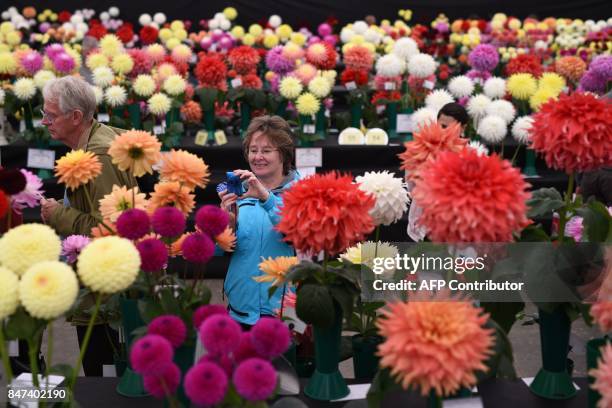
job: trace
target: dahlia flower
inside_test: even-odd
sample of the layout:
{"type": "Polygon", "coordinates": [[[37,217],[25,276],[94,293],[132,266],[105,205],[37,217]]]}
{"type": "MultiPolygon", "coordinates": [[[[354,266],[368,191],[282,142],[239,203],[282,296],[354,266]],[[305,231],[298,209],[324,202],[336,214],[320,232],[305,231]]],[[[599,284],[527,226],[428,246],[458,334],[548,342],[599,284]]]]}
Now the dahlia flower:
{"type": "Polygon", "coordinates": [[[111,85],[114,80],[114,75],[111,69],[105,66],[101,66],[93,70],[92,77],[93,83],[97,86],[102,88],[106,88],[107,86],[111,85]]]}
{"type": "Polygon", "coordinates": [[[533,117],[528,115],[517,118],[512,127],[511,131],[512,135],[516,141],[522,144],[528,144],[530,137],[530,129],[533,123],[533,117]]]}
{"type": "Polygon", "coordinates": [[[185,393],[193,403],[198,405],[213,406],[221,402],[225,397],[228,386],[228,380],[227,375],[217,364],[209,362],[202,362],[191,367],[185,376],[184,383],[185,393]]]}
{"type": "Polygon", "coordinates": [[[109,60],[103,53],[93,52],[87,56],[85,63],[88,68],[93,71],[97,68],[102,67],[107,67],[109,64],[109,60]]]}
{"type": "Polygon", "coordinates": [[[425,101],[425,106],[430,109],[437,113],[444,105],[454,102],[455,100],[449,92],[443,89],[437,89],[432,92],[426,96],[425,101]]]}
{"type": "Polygon", "coordinates": [[[66,262],[70,264],[75,263],[82,249],[90,243],[90,238],[86,236],[82,235],[70,235],[62,241],[62,248],[61,255],[66,258],[66,262]]]}
{"type": "Polygon", "coordinates": [[[376,201],[369,213],[376,225],[389,225],[396,222],[402,217],[406,210],[408,205],[409,199],[407,192],[403,184],[403,180],[386,171],[380,172],[366,172],[364,176],[360,176],[356,177],[356,181],[359,185],[359,189],[372,195],[376,201]]]}
{"type": "Polygon", "coordinates": [[[262,261],[259,265],[259,269],[265,274],[252,278],[257,282],[272,282],[271,286],[278,286],[284,283],[284,279],[287,272],[291,267],[299,263],[297,257],[290,257],[280,256],[280,257],[264,259],[262,257],[262,261]]]}
{"type": "Polygon", "coordinates": [[[485,71],[490,72],[496,67],[499,62],[499,55],[496,48],[494,46],[487,44],[480,44],[472,50],[468,56],[468,60],[471,67],[479,71],[485,71]]]}
{"type": "Polygon", "coordinates": [[[466,109],[469,115],[474,119],[478,119],[482,118],[487,115],[487,108],[492,103],[491,99],[487,96],[483,94],[479,94],[470,98],[467,104],[466,109]]]}
{"type": "Polygon", "coordinates": [[[299,79],[289,76],[284,78],[280,81],[279,90],[280,94],[285,98],[291,100],[296,98],[302,93],[303,87],[299,79]]]}
{"type": "Polygon", "coordinates": [[[591,316],[592,316],[597,324],[600,328],[602,332],[607,333],[612,332],[612,302],[608,301],[601,301],[592,305],[590,311],[591,316]]]}
{"type": "Polygon", "coordinates": [[[612,406],[612,344],[607,343],[601,352],[601,357],[598,361],[597,369],[591,369],[588,374],[595,378],[595,382],[591,385],[591,388],[597,391],[601,395],[601,399],[597,403],[597,408],[604,408],[612,406]]]}
{"type": "Polygon", "coordinates": [[[99,42],[99,46],[101,51],[104,55],[108,57],[112,57],[123,52],[123,45],[120,39],[116,35],[112,34],[106,34],[99,42]]]}
{"type": "Polygon", "coordinates": [[[114,107],[118,107],[124,105],[127,101],[127,93],[124,87],[117,85],[106,88],[104,95],[104,99],[109,106],[114,107]]]}
{"type": "Polygon", "coordinates": [[[86,152],[82,150],[77,150],[69,152],[61,158],[56,161],[55,172],[59,183],[63,183],[72,190],[88,183],[97,177],[102,172],[102,165],[96,155],[92,152],[86,152]]]}
{"type": "Polygon", "coordinates": [[[233,375],[233,382],[238,394],[247,400],[253,402],[264,401],[271,397],[277,385],[277,374],[271,363],[265,360],[258,358],[251,358],[241,362],[237,367],[233,375]]]}
{"type": "Polygon", "coordinates": [[[520,100],[528,100],[537,90],[537,82],[535,78],[529,73],[519,73],[511,75],[506,84],[507,90],[511,94],[513,98],[520,100]]]}
{"type": "Polygon", "coordinates": [[[427,107],[422,107],[415,111],[412,116],[412,120],[414,128],[413,127],[414,132],[418,132],[422,130],[424,126],[437,121],[437,113],[433,110],[427,107]]]}
{"type": "Polygon", "coordinates": [[[529,103],[532,110],[537,112],[543,104],[552,99],[556,99],[557,95],[559,95],[549,88],[539,88],[529,99],[529,103]]]}
{"type": "Polygon", "coordinates": [[[0,286],[0,320],[3,320],[13,314],[19,305],[19,278],[14,272],[4,267],[0,266],[0,281],[3,283],[0,286]]]}
{"type": "Polygon", "coordinates": [[[566,82],[564,78],[558,74],[551,72],[547,72],[542,74],[538,81],[538,85],[540,89],[546,89],[550,91],[556,95],[560,94],[566,86],[566,82]]]}
{"type": "Polygon", "coordinates": [[[131,72],[134,66],[134,62],[130,55],[126,53],[122,53],[117,55],[113,57],[110,65],[114,72],[118,74],[123,75],[127,74],[131,72]]]}
{"type": "Polygon", "coordinates": [[[522,54],[516,57],[512,58],[508,63],[505,68],[505,75],[510,76],[517,74],[529,74],[535,77],[538,77],[542,74],[543,70],[540,59],[536,55],[522,54]]]}
{"type": "Polygon", "coordinates": [[[161,144],[156,137],[145,131],[131,130],[118,135],[111,144],[108,153],[112,158],[113,163],[117,165],[121,171],[130,171],[135,177],[139,177],[147,173],[152,173],[152,166],[161,160],[161,144]]]}
{"type": "Polygon", "coordinates": [[[42,188],[43,184],[42,180],[37,176],[31,172],[25,169],[20,169],[20,171],[26,179],[26,186],[21,192],[11,195],[12,208],[19,212],[28,207],[33,208],[39,205],[39,202],[43,192],[42,188]]]}
{"type": "Polygon", "coordinates": [[[252,71],[256,70],[257,65],[261,59],[257,50],[249,46],[244,45],[232,49],[228,54],[227,58],[230,63],[235,70],[239,74],[246,74],[252,71]]]}
{"type": "Polygon", "coordinates": [[[478,124],[477,131],[478,135],[482,137],[486,141],[490,143],[498,143],[502,142],[505,138],[507,133],[507,124],[506,120],[499,116],[495,115],[488,115],[483,118],[478,124]]]}
{"type": "Polygon", "coordinates": [[[511,123],[514,119],[516,115],[516,110],[514,106],[511,102],[504,100],[495,100],[487,106],[485,111],[487,115],[491,115],[500,117],[505,120],[507,124],[511,123]]]}
{"type": "Polygon", "coordinates": [[[193,209],[195,205],[195,195],[190,192],[191,190],[177,181],[172,181],[170,182],[160,182],[155,185],[154,191],[151,195],[147,209],[151,213],[160,207],[169,206],[173,206],[180,210],[183,214],[188,215],[193,209]]]}
{"type": "Polygon", "coordinates": [[[567,79],[574,82],[579,81],[582,76],[586,70],[586,64],[580,57],[574,56],[566,56],[559,59],[555,62],[555,70],[567,79]]]}
{"type": "Polygon", "coordinates": [[[161,399],[166,398],[174,394],[180,384],[181,378],[181,372],[179,367],[173,362],[169,362],[165,364],[154,373],[148,373],[143,376],[143,386],[150,394],[156,398],[161,399]]]}
{"type": "Polygon", "coordinates": [[[144,97],[149,97],[155,92],[156,88],[156,84],[152,76],[143,74],[137,76],[133,83],[133,89],[135,93],[139,96],[144,97]]]}
{"type": "Polygon", "coordinates": [[[160,178],[164,181],[177,181],[191,190],[195,189],[195,187],[205,188],[208,183],[210,174],[208,167],[201,158],[193,154],[183,150],[173,150],[163,156],[162,164],[160,170],[160,178]]]}
{"type": "Polygon", "coordinates": [[[449,82],[448,89],[455,98],[469,97],[474,90],[474,85],[471,79],[466,76],[462,75],[452,78],[449,82]]]}
{"type": "MultiPolygon", "coordinates": [[[[419,54],[419,49],[417,44],[412,38],[408,37],[402,37],[396,41],[393,45],[391,53],[397,56],[407,62],[415,55],[419,54]]],[[[346,59],[346,52],[345,54],[345,61],[346,59]]],[[[354,47],[350,48],[353,49],[354,47]]]]}
{"type": "Polygon", "coordinates": [[[187,83],[180,75],[176,74],[172,75],[165,79],[163,86],[164,91],[168,93],[169,95],[176,96],[180,95],[185,92],[186,87],[187,83]]]}
{"type": "Polygon", "coordinates": [[[312,94],[318,98],[325,98],[330,94],[332,87],[327,79],[323,77],[319,76],[311,80],[308,85],[308,89],[312,94]]]}
{"type": "Polygon", "coordinates": [[[504,97],[506,93],[506,82],[504,79],[497,77],[491,77],[485,81],[483,89],[485,95],[492,99],[499,99],[504,97]]]}
{"type": "Polygon", "coordinates": [[[411,75],[417,78],[424,78],[428,77],[434,73],[436,68],[436,63],[434,59],[431,55],[427,54],[417,54],[410,58],[409,62],[407,67],[410,74],[411,75]]]}
{"type": "MultiPolygon", "coordinates": [[[[373,271],[375,258],[394,258],[398,253],[398,248],[386,242],[382,242],[366,241],[349,248],[339,256],[339,259],[348,261],[357,265],[364,265],[373,271]]],[[[383,264],[384,271],[381,274],[386,278],[392,278],[396,269],[394,265],[388,268],[383,264]]]]}
{"type": "Polygon", "coordinates": [[[471,140],[467,146],[467,147],[472,149],[476,151],[478,155],[485,156],[489,155],[489,151],[487,147],[482,143],[478,141],[474,140],[472,142],[471,140]]]}
{"type": "MultiPolygon", "coordinates": [[[[373,54],[368,48],[361,45],[355,45],[344,52],[343,58],[345,66],[349,69],[360,71],[369,71],[372,67],[374,61],[373,58],[373,54]]],[[[398,53],[405,55],[405,49],[406,51],[405,43],[398,46],[398,51],[393,53],[401,57],[398,53]]],[[[397,44],[409,38],[403,38],[394,43],[397,44]]],[[[415,53],[418,53],[418,48],[415,53]]]]}
{"type": "Polygon", "coordinates": [[[147,104],[149,111],[153,114],[157,116],[162,116],[169,112],[171,107],[171,101],[169,97],[163,93],[159,92],[154,94],[148,99],[147,104]]]}
{"type": "Polygon", "coordinates": [[[51,80],[56,78],[55,74],[51,71],[47,70],[40,70],[34,75],[33,79],[36,86],[39,90],[42,90],[46,84],[48,82],[51,80]]]}
{"type": "Polygon", "coordinates": [[[377,74],[386,77],[394,77],[403,74],[406,68],[404,61],[403,61],[395,55],[391,54],[387,54],[379,58],[376,64],[376,70],[377,74]]]}
{"type": "Polygon", "coordinates": [[[27,101],[31,99],[35,96],[37,89],[33,80],[29,78],[19,78],[13,85],[13,92],[19,99],[23,101],[27,101]]]}
{"type": "Polygon", "coordinates": [[[297,110],[300,115],[314,115],[319,111],[320,107],[320,101],[312,94],[308,92],[305,92],[298,97],[296,101],[296,106],[297,110]]]}

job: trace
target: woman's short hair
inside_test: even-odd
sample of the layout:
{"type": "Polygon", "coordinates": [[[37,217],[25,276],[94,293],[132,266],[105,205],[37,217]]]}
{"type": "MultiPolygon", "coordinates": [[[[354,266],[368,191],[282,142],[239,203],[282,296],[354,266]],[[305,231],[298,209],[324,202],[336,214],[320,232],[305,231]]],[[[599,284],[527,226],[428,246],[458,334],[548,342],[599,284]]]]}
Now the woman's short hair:
{"type": "Polygon", "coordinates": [[[461,123],[461,125],[467,125],[469,120],[468,114],[465,108],[461,105],[453,102],[454,103],[449,103],[443,106],[438,113],[437,118],[439,119],[442,114],[449,116],[453,118],[457,121],[461,123]]]}
{"type": "Polygon", "coordinates": [[[61,78],[53,79],[47,82],[43,90],[43,96],[45,100],[52,101],[57,103],[61,112],[65,114],[75,110],[80,110],[83,114],[83,120],[88,121],[92,119],[96,110],[96,98],[91,85],[82,79],[74,76],[66,76],[61,78]]]}
{"type": "Polygon", "coordinates": [[[273,116],[266,115],[253,118],[247,129],[245,137],[243,141],[243,151],[245,159],[248,161],[249,148],[254,134],[260,132],[266,135],[269,139],[271,143],[278,151],[283,164],[283,174],[286,176],[293,167],[295,149],[293,139],[293,133],[288,123],[281,116],[273,116]]]}

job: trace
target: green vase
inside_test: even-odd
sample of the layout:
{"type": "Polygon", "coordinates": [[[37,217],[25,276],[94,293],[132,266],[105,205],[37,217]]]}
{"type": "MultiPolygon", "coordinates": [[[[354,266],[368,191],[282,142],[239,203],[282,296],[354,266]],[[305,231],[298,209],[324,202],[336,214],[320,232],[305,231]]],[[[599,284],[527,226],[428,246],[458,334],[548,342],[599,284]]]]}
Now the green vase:
{"type": "Polygon", "coordinates": [[[240,105],[241,124],[240,129],[240,135],[243,139],[246,135],[246,131],[250,123],[251,117],[251,107],[248,103],[244,102],[243,101],[240,105]]]}
{"type": "Polygon", "coordinates": [[[122,315],[122,323],[126,345],[125,345],[128,352],[127,366],[117,386],[116,391],[121,395],[128,397],[141,397],[149,395],[144,388],[142,376],[132,370],[129,358],[129,351],[134,338],[132,332],[138,328],[144,326],[145,324],[140,315],[138,307],[138,301],[133,299],[128,299],[120,298],[120,307],[122,315]]]}
{"type": "Polygon", "coordinates": [[[342,311],[337,304],[335,310],[335,317],[333,325],[327,328],[314,327],[315,352],[315,371],[304,390],[305,395],[313,399],[318,400],[328,401],[342,398],[349,394],[349,389],[339,370],[340,347],[342,326],[342,311]]]}
{"type": "Polygon", "coordinates": [[[588,389],[588,408],[595,408],[601,397],[601,395],[595,390],[590,387],[595,383],[595,378],[588,374],[591,369],[597,368],[598,360],[601,355],[601,348],[611,341],[611,339],[607,337],[591,339],[587,344],[587,370],[589,388],[588,389]]]}
{"type": "Polygon", "coordinates": [[[310,147],[314,145],[315,134],[311,132],[312,133],[306,133],[304,128],[308,125],[313,125],[313,118],[309,115],[299,115],[299,131],[297,132],[299,136],[298,141],[298,146],[303,147],[310,147]]]}
{"type": "Polygon", "coordinates": [[[24,113],[24,117],[25,127],[26,129],[31,131],[34,130],[33,119],[31,104],[31,102],[28,102],[28,106],[23,109],[24,113]]]}
{"type": "Polygon", "coordinates": [[[325,140],[326,136],[326,127],[327,119],[325,115],[325,108],[322,104],[315,118],[315,138],[319,140],[325,140]]]}
{"type": "Polygon", "coordinates": [[[572,398],[576,393],[571,377],[567,369],[567,356],[569,348],[569,339],[571,327],[571,322],[564,309],[560,306],[549,313],[539,308],[539,315],[541,350],[543,365],[530,386],[531,391],[535,394],[543,398],[559,400],[572,398]]]}
{"type": "Polygon", "coordinates": [[[174,362],[179,368],[181,372],[181,382],[177,391],[177,395],[178,399],[182,406],[189,407],[190,405],[190,401],[185,392],[183,384],[184,379],[189,369],[194,365],[195,353],[196,348],[195,343],[187,345],[184,345],[176,349],[174,355],[174,362]]]}
{"type": "Polygon", "coordinates": [[[360,129],[361,127],[361,122],[363,107],[361,103],[362,102],[355,102],[350,105],[350,126],[353,127],[360,129]]]}
{"type": "Polygon", "coordinates": [[[207,144],[214,144],[215,140],[214,136],[215,130],[215,114],[214,109],[204,110],[204,123],[207,134],[207,144]]]}
{"type": "Polygon", "coordinates": [[[179,121],[180,119],[180,112],[178,108],[171,108],[166,114],[166,119],[165,117],[166,123],[166,129],[170,128],[172,124],[179,121]]]}
{"type": "Polygon", "coordinates": [[[362,379],[372,380],[378,370],[380,357],[376,355],[379,345],[383,342],[383,338],[380,336],[368,336],[356,335],[352,337],[353,362],[355,378],[362,379]]]}
{"type": "Polygon", "coordinates": [[[394,102],[387,104],[386,110],[388,121],[388,130],[387,132],[390,139],[398,140],[397,125],[397,109],[398,103],[394,102]]]}
{"type": "Polygon", "coordinates": [[[435,393],[435,390],[431,390],[427,399],[427,408],[442,408],[443,406],[443,399],[435,393]]]}
{"type": "Polygon", "coordinates": [[[287,108],[288,102],[287,100],[283,98],[280,102],[274,114],[283,118],[286,118],[287,112],[287,108]]]}
{"type": "Polygon", "coordinates": [[[537,173],[535,164],[536,158],[534,150],[527,148],[526,151],[525,161],[525,165],[523,170],[523,174],[528,177],[533,177],[537,176],[537,173]]]}
{"type": "Polygon", "coordinates": [[[138,103],[133,103],[127,106],[127,107],[131,125],[132,128],[137,130],[141,130],[142,128],[141,118],[140,113],[140,104],[138,103]]]}

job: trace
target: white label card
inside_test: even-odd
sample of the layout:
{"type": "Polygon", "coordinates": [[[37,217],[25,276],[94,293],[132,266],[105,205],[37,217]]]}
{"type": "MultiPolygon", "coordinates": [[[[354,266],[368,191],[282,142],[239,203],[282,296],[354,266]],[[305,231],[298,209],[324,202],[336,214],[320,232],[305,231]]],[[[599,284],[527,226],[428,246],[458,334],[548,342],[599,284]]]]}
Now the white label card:
{"type": "Polygon", "coordinates": [[[384,89],[389,91],[390,90],[395,90],[396,88],[396,84],[392,82],[385,82],[384,85],[384,89]]]}
{"type": "Polygon", "coordinates": [[[110,117],[108,113],[98,113],[97,120],[102,123],[107,123],[110,121],[110,117]]]}
{"type": "Polygon", "coordinates": [[[353,90],[357,88],[356,83],[353,81],[346,83],[345,86],[347,90],[353,90]]]}
{"type": "Polygon", "coordinates": [[[240,87],[242,85],[242,81],[241,78],[236,78],[231,81],[231,84],[234,89],[235,88],[240,87]]]}
{"type": "Polygon", "coordinates": [[[28,151],[27,163],[27,167],[31,168],[44,169],[48,169],[52,170],[55,166],[55,150],[39,149],[29,148],[28,151]]]}
{"type": "Polygon", "coordinates": [[[413,127],[412,114],[397,114],[397,132],[400,133],[409,133],[413,131],[413,127]]]}
{"type": "Polygon", "coordinates": [[[159,125],[155,126],[154,125],[153,132],[156,136],[157,135],[163,134],[164,132],[163,126],[159,125]]]}
{"type": "Polygon", "coordinates": [[[227,138],[225,132],[222,130],[216,130],[214,134],[215,140],[217,144],[217,145],[221,146],[222,145],[227,144],[227,138]]]}
{"type": "Polygon", "coordinates": [[[315,126],[316,125],[308,124],[303,126],[303,132],[306,134],[314,134],[316,129],[315,126]]]}
{"type": "Polygon", "coordinates": [[[302,178],[308,177],[308,176],[316,174],[316,167],[301,167],[296,169],[302,178]]]}
{"type": "Polygon", "coordinates": [[[434,82],[427,80],[425,82],[424,80],[423,87],[430,90],[432,90],[434,87],[434,82]]]}
{"type": "Polygon", "coordinates": [[[208,137],[208,135],[207,131],[203,130],[201,130],[197,132],[194,143],[197,145],[201,145],[202,146],[206,145],[208,137]]]}
{"type": "Polygon", "coordinates": [[[296,148],[296,168],[307,167],[322,167],[322,148],[296,148]]]}

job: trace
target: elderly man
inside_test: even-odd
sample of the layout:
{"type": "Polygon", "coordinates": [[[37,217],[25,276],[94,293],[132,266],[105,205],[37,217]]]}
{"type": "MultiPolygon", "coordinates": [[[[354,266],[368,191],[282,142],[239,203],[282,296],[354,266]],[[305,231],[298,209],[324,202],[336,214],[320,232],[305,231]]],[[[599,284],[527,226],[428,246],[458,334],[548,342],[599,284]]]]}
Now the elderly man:
{"type": "Polygon", "coordinates": [[[99,224],[99,220],[91,213],[98,215],[99,200],[112,191],[113,185],[132,187],[137,185],[134,178],[116,167],[107,153],[110,144],[120,130],[98,123],[94,118],[96,103],[94,92],[88,83],[78,77],[69,76],[49,81],[43,91],[44,103],[42,124],[47,127],[52,138],[60,141],[74,150],[80,149],[94,153],[102,164],[102,173],[90,183],[73,191],[66,191],[63,203],[50,199],[41,201],[41,215],[43,220],[63,236],[74,234],[90,235],[91,229],[99,224]],[[88,189],[93,202],[93,210],[89,205],[84,189],[88,189]]]}
{"type": "MultiPolygon", "coordinates": [[[[41,215],[43,220],[63,236],[74,234],[90,235],[91,229],[99,224],[99,200],[112,191],[113,185],[132,187],[138,186],[134,178],[116,167],[108,153],[109,146],[120,130],[98,123],[94,118],[96,107],[95,95],[90,85],[82,79],[70,76],[49,81],[43,90],[44,103],[42,124],[46,125],[52,138],[61,142],[73,149],[80,149],[94,153],[102,164],[102,173],[91,182],[72,191],[66,190],[63,203],[53,199],[41,200],[41,215]],[[94,208],[91,209],[84,188],[87,188],[94,208]]],[[[112,348],[107,339],[111,337],[118,343],[117,334],[101,321],[97,321],[83,364],[84,373],[88,376],[103,376],[103,365],[114,363],[112,348]]],[[[77,311],[71,318],[72,323],[76,324],[79,343],[83,341],[88,316],[79,314],[79,310],[85,310],[90,299],[85,299],[80,304],[77,311]]]]}

